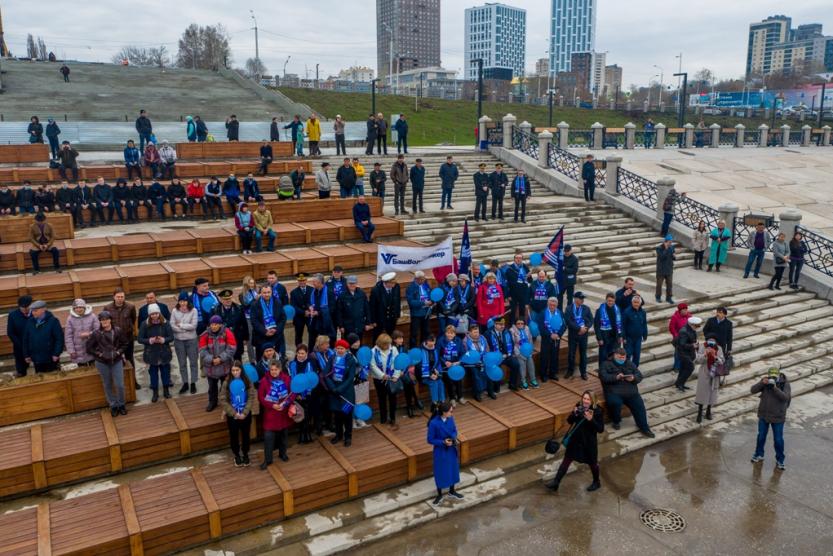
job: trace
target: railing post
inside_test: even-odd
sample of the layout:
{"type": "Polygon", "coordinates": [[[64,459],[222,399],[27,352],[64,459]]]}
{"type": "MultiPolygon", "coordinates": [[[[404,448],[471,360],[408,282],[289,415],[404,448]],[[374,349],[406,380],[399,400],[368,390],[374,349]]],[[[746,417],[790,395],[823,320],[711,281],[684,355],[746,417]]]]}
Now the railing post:
{"type": "Polygon", "coordinates": [[[478,135],[480,150],[488,150],[488,133],[487,129],[488,125],[492,120],[488,116],[484,115],[479,119],[478,135]]]}
{"type": "Polygon", "coordinates": [[[512,137],[514,125],[516,124],[517,120],[515,116],[511,114],[506,114],[503,118],[503,148],[508,149],[513,149],[513,137],[512,137]]]}
{"type": "Polygon", "coordinates": [[[625,133],[625,141],[624,148],[632,150],[635,146],[635,132],[636,126],[633,122],[629,122],[624,125],[625,133]]]}
{"type": "Polygon", "coordinates": [[[801,147],[808,147],[810,146],[812,130],[812,126],[808,125],[804,125],[802,128],[802,136],[801,147]]]}
{"type": "Polygon", "coordinates": [[[647,99],[644,101],[643,102],[643,112],[646,113],[649,111],[649,103],[647,99]]]}
{"type": "Polygon", "coordinates": [[[604,131],[604,125],[596,121],[591,127],[593,134],[592,146],[590,146],[591,150],[598,150],[603,149],[604,131]]]}
{"type": "Polygon", "coordinates": [[[548,158],[549,146],[553,138],[553,134],[547,130],[545,130],[538,134],[538,166],[542,168],[549,168],[549,163],[548,158]]]}
{"type": "Polygon", "coordinates": [[[559,95],[558,100],[558,105],[559,107],[563,107],[564,105],[564,97],[563,95],[559,95]]]}
{"type": "Polygon", "coordinates": [[[823,136],[822,134],[822,146],[830,146],[831,136],[831,128],[828,124],[822,127],[823,136]]]}
{"type": "Polygon", "coordinates": [[[690,123],[684,124],[684,148],[690,149],[693,148],[694,140],[694,125],[690,123]]]}
{"type": "Polygon", "coordinates": [[[675,185],[675,180],[669,177],[661,177],[656,181],[657,189],[657,202],[656,217],[661,223],[664,217],[663,204],[669,192],[675,185]]]}
{"type": "Polygon", "coordinates": [[[800,225],[802,218],[802,213],[798,209],[788,208],[779,214],[779,232],[784,233],[787,242],[791,241],[794,235],[797,226],[800,225]]]}
{"type": "Polygon", "coordinates": [[[522,121],[524,122],[520,123],[518,127],[519,127],[520,131],[527,134],[531,134],[532,126],[528,121],[522,121]]]}
{"type": "MultiPolygon", "coordinates": [[[[735,219],[740,208],[735,203],[729,202],[721,204],[718,208],[719,218],[725,222],[727,227],[731,233],[731,237],[734,238],[735,234],[735,219]]],[[[729,251],[734,249],[733,243],[729,247],[729,251]]]]}
{"type": "Polygon", "coordinates": [[[557,124],[558,132],[558,147],[563,150],[567,150],[569,143],[569,129],[570,127],[568,123],[562,121],[557,124]]]}
{"type": "Polygon", "coordinates": [[[629,98],[626,100],[626,104],[625,108],[627,112],[631,112],[632,110],[633,105],[633,101],[629,98]]]}
{"type": "Polygon", "coordinates": [[[654,148],[659,149],[665,149],[666,133],[666,126],[661,123],[657,123],[654,129],[655,131],[655,139],[654,148]]]}
{"type": "Polygon", "coordinates": [[[721,127],[718,123],[714,123],[709,126],[711,131],[711,141],[710,148],[718,148],[719,146],[721,127]]]}
{"type": "Polygon", "coordinates": [[[734,147],[739,148],[744,147],[745,135],[745,126],[742,124],[738,124],[735,126],[736,134],[734,147]]]}
{"type": "Polygon", "coordinates": [[[615,110],[616,108],[616,101],[614,98],[610,98],[609,101],[608,106],[609,104],[609,110],[615,110]]]}
{"type": "Polygon", "coordinates": [[[758,147],[767,147],[768,141],[769,128],[766,124],[762,124],[758,127],[759,133],[759,138],[758,147]]]}
{"type": "Polygon", "coordinates": [[[615,155],[606,158],[606,173],[605,192],[612,196],[619,196],[618,185],[618,170],[622,161],[621,157],[615,155]]]}
{"type": "Polygon", "coordinates": [[[791,127],[787,124],[781,125],[781,146],[786,148],[789,144],[789,138],[791,127]]]}

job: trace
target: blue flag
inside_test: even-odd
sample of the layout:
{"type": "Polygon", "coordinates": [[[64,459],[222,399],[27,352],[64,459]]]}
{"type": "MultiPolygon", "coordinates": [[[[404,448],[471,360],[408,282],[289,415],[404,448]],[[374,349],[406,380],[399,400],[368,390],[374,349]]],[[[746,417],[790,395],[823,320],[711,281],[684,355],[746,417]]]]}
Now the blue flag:
{"type": "Polygon", "coordinates": [[[560,290],[564,288],[564,276],[563,272],[564,256],[563,250],[564,246],[564,227],[562,226],[554,236],[547,246],[543,255],[548,264],[554,268],[556,280],[560,290]]]}
{"type": "Polygon", "coordinates": [[[464,225],[463,235],[460,248],[460,254],[458,264],[458,272],[461,274],[468,274],[471,266],[472,258],[467,219],[466,218],[464,225]]]}

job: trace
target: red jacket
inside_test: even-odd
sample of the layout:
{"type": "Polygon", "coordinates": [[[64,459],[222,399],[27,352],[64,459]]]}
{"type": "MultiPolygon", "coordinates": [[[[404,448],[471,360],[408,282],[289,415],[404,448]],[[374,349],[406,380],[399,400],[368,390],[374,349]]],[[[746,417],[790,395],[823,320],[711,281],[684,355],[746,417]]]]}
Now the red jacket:
{"type": "Polygon", "coordinates": [[[204,186],[197,180],[193,180],[187,187],[187,197],[200,199],[204,197],[205,193],[204,186]]]}
{"type": "Polygon", "coordinates": [[[679,310],[676,310],[669,321],[668,328],[673,338],[676,338],[680,331],[687,323],[689,316],[685,316],[681,315],[679,310]]]}
{"type": "Polygon", "coordinates": [[[286,429],[292,426],[295,422],[288,416],[288,408],[294,400],[296,396],[290,392],[290,379],[288,373],[282,371],[278,378],[274,379],[268,371],[260,381],[258,392],[258,398],[262,408],[263,422],[263,426],[264,430],[279,431],[286,429]],[[286,386],[286,390],[288,395],[281,410],[275,410],[273,406],[275,402],[266,401],[266,397],[270,391],[273,380],[282,380],[286,386]]]}
{"type": "Polygon", "coordinates": [[[490,304],[487,295],[489,284],[485,282],[479,287],[477,292],[476,301],[478,319],[478,323],[485,326],[490,318],[502,315],[505,311],[505,303],[503,291],[499,284],[495,283],[494,287],[497,289],[498,295],[490,304]]]}

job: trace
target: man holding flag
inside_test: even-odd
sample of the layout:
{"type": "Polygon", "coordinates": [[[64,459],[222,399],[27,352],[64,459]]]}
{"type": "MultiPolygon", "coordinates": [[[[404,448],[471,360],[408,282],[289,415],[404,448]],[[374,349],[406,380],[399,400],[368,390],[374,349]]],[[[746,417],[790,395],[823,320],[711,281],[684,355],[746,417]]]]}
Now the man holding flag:
{"type": "MultiPolygon", "coordinates": [[[[562,226],[553,237],[547,246],[543,254],[544,259],[554,270],[558,293],[558,302],[559,308],[563,308],[563,294],[566,284],[564,271],[565,257],[565,253],[571,246],[564,244],[564,227],[562,226]]],[[[572,298],[573,288],[575,281],[573,281],[573,285],[570,286],[570,299],[572,298]]]]}

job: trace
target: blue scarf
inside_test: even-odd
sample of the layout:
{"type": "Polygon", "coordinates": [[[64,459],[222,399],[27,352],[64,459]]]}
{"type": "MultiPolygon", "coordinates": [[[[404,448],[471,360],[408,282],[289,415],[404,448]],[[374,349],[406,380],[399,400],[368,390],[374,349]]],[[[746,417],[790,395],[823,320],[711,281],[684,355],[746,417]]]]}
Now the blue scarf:
{"type": "Polygon", "coordinates": [[[393,353],[391,348],[389,352],[385,363],[383,366],[381,359],[381,353],[377,348],[374,352],[374,358],[377,367],[390,377],[392,377],[394,373],[394,368],[392,363],[393,357],[393,353]]]}
{"type": "Polygon", "coordinates": [[[336,355],[333,361],[333,379],[337,382],[342,382],[344,378],[345,370],[346,372],[346,356],[340,356],[336,355]]]}
{"type": "Polygon", "coordinates": [[[475,288],[479,288],[482,284],[483,282],[483,278],[482,274],[477,276],[472,276],[472,282],[475,287],[475,288]]]}
{"type": "MultiPolygon", "coordinates": [[[[289,367],[290,377],[293,378],[300,372],[303,373],[314,373],[314,370],[312,368],[311,362],[308,358],[305,364],[305,368],[300,371],[297,369],[299,362],[296,360],[291,361],[288,366],[289,367]]],[[[311,388],[304,391],[304,396],[309,396],[311,393],[311,388]]]]}
{"type": "Polygon", "coordinates": [[[445,307],[448,309],[451,307],[454,301],[454,288],[447,285],[443,287],[446,288],[446,294],[444,302],[445,307]]]}
{"type": "Polygon", "coordinates": [[[525,268],[523,264],[519,265],[521,266],[515,265],[514,266],[517,272],[517,283],[525,283],[526,281],[526,272],[525,268]]]}
{"type": "Polygon", "coordinates": [[[574,318],[576,322],[579,327],[585,326],[583,315],[582,306],[576,306],[574,303],[572,309],[574,318]]]}
{"type": "Polygon", "coordinates": [[[254,301],[258,295],[256,290],[252,289],[247,289],[244,294],[243,299],[245,303],[244,308],[244,313],[247,319],[250,318],[251,305],[254,301]]]}
{"type": "Polygon", "coordinates": [[[424,303],[429,300],[429,295],[430,293],[426,283],[424,283],[418,286],[420,303],[424,303]]]}
{"type": "Polygon", "coordinates": [[[310,307],[315,309],[316,305],[320,309],[328,309],[328,297],[326,288],[322,288],[320,291],[313,288],[312,290],[310,307]],[[316,297],[316,293],[318,294],[318,298],[320,303],[317,304],[315,303],[316,297]]]}
{"type": "Polygon", "coordinates": [[[344,285],[342,281],[333,279],[330,283],[332,284],[334,296],[336,298],[340,297],[341,294],[344,290],[344,285]]]}
{"type": "Polygon", "coordinates": [[[446,343],[443,349],[443,359],[446,361],[451,361],[456,360],[458,355],[457,344],[456,340],[448,341],[446,338],[446,343]]]}
{"type": "Polygon", "coordinates": [[[549,334],[557,333],[562,328],[563,324],[563,319],[556,308],[555,312],[550,313],[550,310],[546,307],[544,317],[544,323],[547,330],[549,334]],[[553,328],[552,322],[553,318],[558,320],[558,326],[553,328]]]}
{"type": "MultiPolygon", "coordinates": [[[[599,309],[601,325],[601,330],[608,331],[612,329],[606,306],[604,303],[599,309]]],[[[618,305],[614,305],[616,331],[620,334],[622,333],[622,322],[621,313],[618,305]]]]}
{"type": "Polygon", "coordinates": [[[518,176],[517,180],[516,193],[520,194],[525,195],[525,176],[518,176]]]}
{"type": "Polygon", "coordinates": [[[328,349],[326,353],[327,354],[323,354],[319,351],[315,352],[316,357],[319,362],[320,369],[326,369],[327,365],[329,361],[332,357],[334,353],[332,349],[328,349]]]}
{"type": "MultiPolygon", "coordinates": [[[[421,374],[422,378],[429,378],[431,373],[432,367],[429,356],[427,348],[423,346],[421,352],[422,350],[422,355],[421,374]]],[[[434,355],[434,365],[435,367],[438,359],[436,351],[437,349],[435,346],[434,350],[431,350],[434,355]]]]}
{"type": "Polygon", "coordinates": [[[487,303],[490,304],[494,303],[500,296],[500,291],[499,287],[495,284],[496,285],[488,285],[486,291],[487,303]]]}
{"type": "Polygon", "coordinates": [[[192,293],[192,305],[197,308],[198,322],[203,322],[203,314],[209,315],[219,302],[214,293],[210,291],[207,295],[202,295],[195,291],[192,293]]]}
{"type": "Polygon", "coordinates": [[[260,302],[263,313],[264,324],[266,329],[272,328],[276,328],[276,323],[272,309],[271,298],[269,303],[265,302],[266,301],[261,297],[260,302]]]}
{"type": "Polygon", "coordinates": [[[279,377],[277,378],[273,378],[270,383],[270,389],[268,393],[265,397],[266,401],[274,403],[282,402],[288,395],[288,391],[286,386],[282,379],[279,377]]]}
{"type": "Polygon", "coordinates": [[[482,337],[479,338],[477,344],[474,343],[471,338],[467,336],[466,339],[466,343],[467,351],[475,350],[480,353],[486,352],[488,348],[485,339],[482,337]]]}
{"type": "Polygon", "coordinates": [[[239,394],[233,394],[232,397],[231,404],[237,414],[242,414],[245,408],[247,401],[247,393],[245,389],[239,394]]]}

